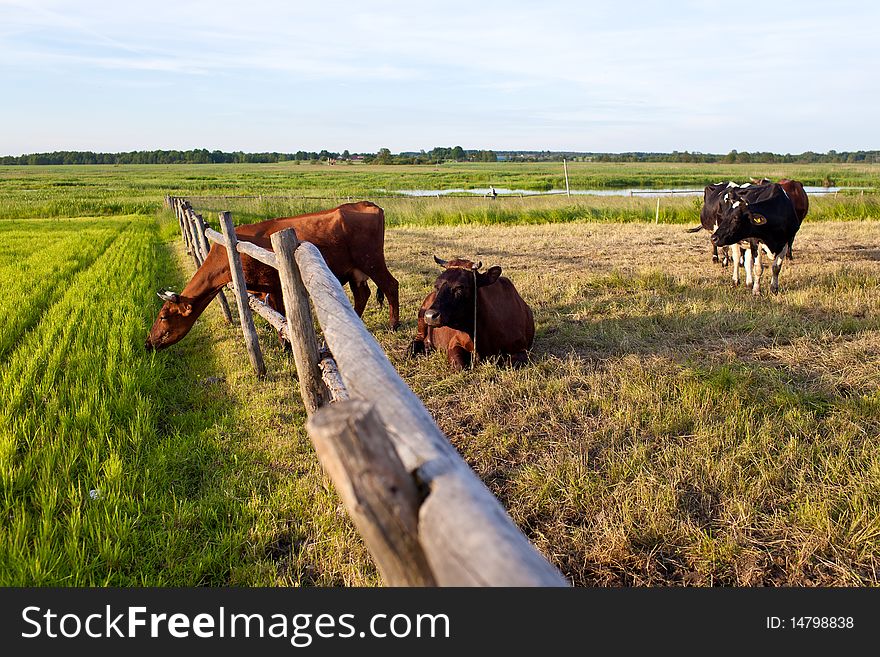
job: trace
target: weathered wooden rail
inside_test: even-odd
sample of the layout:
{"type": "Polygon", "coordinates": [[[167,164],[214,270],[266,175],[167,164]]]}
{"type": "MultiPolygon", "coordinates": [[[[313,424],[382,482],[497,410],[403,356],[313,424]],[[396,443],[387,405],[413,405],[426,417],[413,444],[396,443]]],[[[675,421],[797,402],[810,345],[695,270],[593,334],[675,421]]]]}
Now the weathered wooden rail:
{"type": "Polygon", "coordinates": [[[236,238],[229,212],[220,214],[222,233],[207,228],[186,201],[168,196],[167,203],[177,210],[184,242],[204,259],[208,240],[226,251],[233,272],[241,272],[241,253],[279,270],[283,291],[285,315],[264,313],[265,305],[247,294],[242,276],[233,273],[233,287],[242,324],[251,361],[259,374],[262,361],[251,352],[259,350],[250,311],[266,317],[291,343],[301,394],[309,417],[306,427],[318,456],[373,557],[385,584],[395,586],[568,586],[567,579],[536,550],[509,517],[503,507],[458,454],[414,392],[402,380],[380,346],[355,313],[343,289],[314,244],[299,243],[292,228],[271,235],[272,252],[236,238]],[[319,349],[309,299],[331,355],[319,349]]]}

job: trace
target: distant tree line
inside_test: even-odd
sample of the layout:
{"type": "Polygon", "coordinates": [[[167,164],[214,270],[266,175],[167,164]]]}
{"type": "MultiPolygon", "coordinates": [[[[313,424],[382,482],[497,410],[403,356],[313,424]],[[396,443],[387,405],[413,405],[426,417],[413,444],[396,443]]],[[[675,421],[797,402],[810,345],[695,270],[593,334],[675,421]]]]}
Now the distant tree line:
{"type": "Polygon", "coordinates": [[[291,161],[335,163],[357,161],[375,164],[435,164],[447,161],[458,161],[495,162],[498,158],[492,150],[465,150],[460,146],[450,147],[437,147],[427,152],[392,154],[389,149],[383,148],[377,153],[351,153],[346,149],[342,153],[323,150],[316,152],[298,151],[294,153],[270,152],[257,153],[213,151],[205,149],[134,151],[115,153],[84,151],[60,151],[12,156],[0,156],[0,165],[57,165],[100,164],[104,165],[141,164],[199,164],[222,163],[271,163],[291,161]]]}
{"type": "Polygon", "coordinates": [[[703,163],[870,163],[880,163],[880,151],[875,150],[854,152],[830,150],[826,154],[809,151],[798,154],[780,154],[769,152],[753,152],[732,150],[726,154],[716,154],[686,151],[667,153],[634,152],[613,154],[609,153],[587,153],[577,154],[571,159],[601,162],[662,162],[703,163]]]}
{"type": "Polygon", "coordinates": [[[340,162],[363,162],[369,164],[439,164],[445,162],[550,161],[639,162],[730,163],[880,163],[880,151],[829,151],[825,154],[808,151],[798,154],[782,154],[733,150],[726,154],[675,151],[671,153],[643,152],[609,153],[546,151],[512,151],[470,150],[456,147],[436,147],[428,151],[392,153],[388,148],[382,148],[376,153],[350,153],[347,149],[341,153],[324,150],[316,152],[298,151],[294,153],[268,152],[257,153],[212,151],[206,149],[134,151],[115,153],[104,153],[88,151],[61,151],[13,156],[0,156],[0,165],[153,164],[265,163],[273,163],[286,161],[335,163],[340,162]]]}
{"type": "Polygon", "coordinates": [[[364,161],[371,164],[438,164],[449,161],[462,162],[498,162],[497,154],[491,150],[466,150],[459,146],[453,147],[436,147],[427,152],[423,150],[416,152],[403,152],[395,155],[391,153],[389,149],[385,148],[380,149],[375,155],[366,155],[364,161]]]}
{"type": "Polygon", "coordinates": [[[197,164],[220,163],[272,163],[286,161],[336,161],[360,158],[364,156],[353,155],[347,150],[340,154],[323,150],[319,152],[298,151],[294,153],[266,152],[258,153],[211,151],[205,149],[135,151],[116,153],[104,153],[88,151],[61,151],[13,156],[0,156],[0,164],[6,165],[93,164],[197,164]]]}

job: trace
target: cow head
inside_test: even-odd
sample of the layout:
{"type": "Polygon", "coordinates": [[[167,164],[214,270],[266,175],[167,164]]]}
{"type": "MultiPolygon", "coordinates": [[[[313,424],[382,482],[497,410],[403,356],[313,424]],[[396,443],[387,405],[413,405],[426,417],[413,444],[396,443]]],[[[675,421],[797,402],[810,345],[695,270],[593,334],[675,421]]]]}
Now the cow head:
{"type": "Polygon", "coordinates": [[[165,302],[162,307],[154,324],[151,329],[145,344],[146,350],[159,350],[174,344],[184,337],[195,322],[196,316],[193,312],[193,305],[191,301],[169,290],[162,290],[156,294],[165,302]]]}
{"type": "Polygon", "coordinates": [[[711,242],[718,247],[734,244],[751,237],[761,238],[761,229],[768,222],[766,217],[753,209],[745,199],[740,197],[734,192],[730,192],[722,207],[722,212],[717,227],[711,236],[711,242]]]}
{"type": "Polygon", "coordinates": [[[484,272],[478,272],[482,264],[463,259],[454,259],[446,262],[434,256],[435,262],[443,267],[444,271],[435,281],[435,294],[434,301],[424,314],[426,325],[434,327],[446,326],[469,333],[473,332],[474,314],[474,300],[477,289],[495,283],[501,274],[501,267],[495,266],[484,272]]]}

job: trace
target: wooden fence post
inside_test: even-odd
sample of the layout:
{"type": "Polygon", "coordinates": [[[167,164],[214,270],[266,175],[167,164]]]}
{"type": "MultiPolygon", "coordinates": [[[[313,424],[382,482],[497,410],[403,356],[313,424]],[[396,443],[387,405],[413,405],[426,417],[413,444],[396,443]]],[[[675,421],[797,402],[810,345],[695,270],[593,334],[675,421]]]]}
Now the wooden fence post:
{"type": "MultiPolygon", "coordinates": [[[[291,229],[271,236],[273,252],[246,241],[238,243],[229,213],[221,213],[222,234],[206,228],[205,239],[226,245],[241,316],[253,321],[244,306],[245,289],[239,252],[280,271],[287,318],[271,311],[269,323],[299,337],[290,340],[294,348],[316,348],[316,338],[303,339],[302,334],[314,331],[306,293],[293,289],[297,280],[305,287],[328,342],[338,362],[342,381],[337,399],[347,394],[368,404],[363,410],[345,400],[313,412],[307,428],[329,475],[333,471],[336,486],[366,541],[387,584],[434,584],[456,586],[565,586],[569,583],[532,545],[439,429],[424,406],[398,374],[373,335],[368,332],[317,248],[308,242],[298,245],[291,229]],[[291,317],[308,326],[297,333],[291,317]],[[340,410],[324,415],[328,408],[340,410]],[[292,257],[297,267],[288,266],[292,257]]],[[[306,377],[317,376],[317,369],[307,356],[297,363],[306,408],[320,406],[321,400],[309,402],[306,377]]],[[[251,308],[263,305],[253,298],[251,308]]]]}
{"type": "MultiPolygon", "coordinates": [[[[210,248],[208,241],[205,235],[205,224],[201,214],[194,214],[194,227],[197,239],[196,241],[202,257],[202,263],[207,258],[210,248]]],[[[222,313],[227,322],[231,323],[232,319],[231,312],[223,290],[219,290],[216,298],[221,308],[222,313]]]]}
{"type": "Polygon", "coordinates": [[[282,290],[289,335],[297,372],[301,394],[308,414],[312,415],[317,409],[325,404],[328,398],[325,386],[320,374],[317,341],[307,294],[294,255],[299,243],[293,228],[288,228],[270,235],[270,239],[277,261],[282,290]]]}
{"type": "Polygon", "coordinates": [[[238,242],[230,212],[220,212],[220,218],[221,228],[227,243],[227,251],[239,316],[249,357],[253,367],[258,376],[264,376],[266,372],[251,311],[248,304],[246,283],[239,253],[236,248],[238,242]]]}
{"type": "Polygon", "coordinates": [[[656,203],[655,222],[653,223],[658,224],[659,222],[660,200],[660,196],[658,194],[656,203]]]}
{"type": "Polygon", "coordinates": [[[192,209],[191,205],[189,201],[184,200],[182,207],[182,216],[187,240],[188,250],[189,253],[194,253],[197,248],[192,237],[191,227],[191,223],[189,219],[192,209]]]}
{"type": "Polygon", "coordinates": [[[446,438],[420,400],[401,378],[379,344],[355,313],[337,278],[332,274],[317,248],[305,241],[296,251],[296,259],[325,337],[338,364],[343,381],[352,398],[374,402],[406,471],[415,473],[430,491],[419,507],[418,530],[421,544],[438,584],[444,586],[566,586],[568,581],[528,541],[492,494],[473,472],[446,438]]]}
{"type": "Polygon", "coordinates": [[[567,165],[564,157],[562,161],[563,163],[564,173],[565,179],[565,183],[567,196],[572,196],[570,191],[568,174],[567,169],[567,165]]]}
{"type": "Polygon", "coordinates": [[[175,213],[178,219],[179,225],[187,254],[191,252],[188,233],[185,227],[184,220],[183,199],[175,198],[175,213]]]}
{"type": "Polygon", "coordinates": [[[200,245],[196,235],[196,231],[194,218],[194,214],[191,209],[187,209],[184,214],[184,222],[192,248],[191,254],[196,267],[196,269],[200,268],[203,261],[203,257],[201,253],[200,245]]]}
{"type": "Polygon", "coordinates": [[[387,430],[370,403],[357,400],[339,402],[321,409],[307,421],[307,429],[321,464],[331,479],[349,514],[371,553],[386,585],[391,586],[435,586],[436,582],[420,543],[418,533],[418,513],[420,497],[414,481],[403,465],[387,434],[387,430]]]}

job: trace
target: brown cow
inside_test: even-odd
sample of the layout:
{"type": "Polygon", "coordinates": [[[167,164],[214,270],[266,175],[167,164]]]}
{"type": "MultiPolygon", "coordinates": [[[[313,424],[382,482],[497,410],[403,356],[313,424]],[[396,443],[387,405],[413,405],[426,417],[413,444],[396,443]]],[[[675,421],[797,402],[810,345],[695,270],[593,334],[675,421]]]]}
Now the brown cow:
{"type": "MultiPolygon", "coordinates": [[[[347,203],[329,210],[292,217],[279,218],[235,227],[238,240],[251,242],[271,251],[270,234],[292,227],[301,241],[308,241],[319,249],[329,268],[342,284],[349,284],[353,294],[355,311],[361,317],[370,294],[366,280],[371,278],[378,287],[377,298],[381,303],[383,295],[388,299],[391,329],[399,327],[398,282],[387,269],[384,254],[384,211],[372,202],[347,203]]],[[[165,292],[158,294],[165,301],[146,341],[146,349],[161,349],[176,343],[184,337],[213,298],[231,279],[226,248],[214,243],[204,262],[180,294],[165,292]]],[[[241,258],[248,291],[265,299],[269,305],[280,312],[284,312],[279,276],[275,269],[242,254],[241,258]]]]}
{"type": "Polygon", "coordinates": [[[799,221],[802,222],[809,210],[809,201],[803,185],[800,181],[783,178],[777,182],[782,187],[792,204],[796,215],[799,221]]]}
{"type": "Polygon", "coordinates": [[[453,369],[460,370],[469,365],[476,351],[477,359],[490,356],[505,356],[515,368],[528,363],[528,350],[532,345],[535,329],[532,312],[508,278],[501,276],[501,267],[492,267],[484,273],[478,271],[482,264],[463,259],[456,259],[446,262],[434,256],[434,260],[446,270],[435,281],[435,289],[424,300],[419,311],[417,333],[409,348],[410,356],[423,354],[432,349],[446,351],[448,361],[453,369]],[[475,304],[475,285],[477,292],[475,304]]]}

